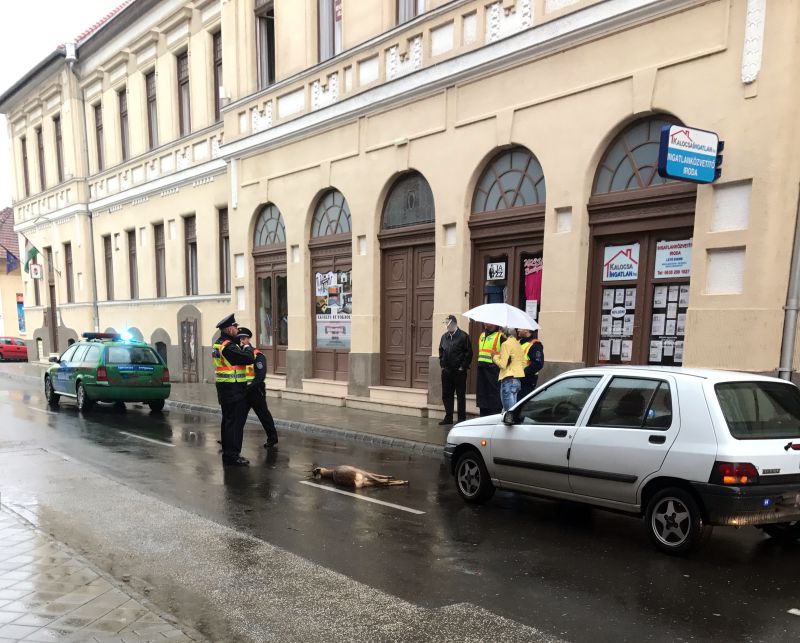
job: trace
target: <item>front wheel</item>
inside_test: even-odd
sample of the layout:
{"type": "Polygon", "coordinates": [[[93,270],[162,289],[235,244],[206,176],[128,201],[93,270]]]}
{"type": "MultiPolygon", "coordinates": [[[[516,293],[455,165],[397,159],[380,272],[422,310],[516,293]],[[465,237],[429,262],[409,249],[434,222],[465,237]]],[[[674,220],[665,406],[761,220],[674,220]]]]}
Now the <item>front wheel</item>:
{"type": "Polygon", "coordinates": [[[165,405],[165,400],[155,400],[157,401],[152,401],[148,403],[149,407],[150,407],[151,411],[156,412],[162,411],[165,405]]]}
{"type": "Polygon", "coordinates": [[[778,523],[761,525],[758,527],[772,538],[784,543],[791,543],[800,540],[800,521],[778,523]]]}
{"type": "Polygon", "coordinates": [[[706,524],[698,505],[690,493],[680,488],[667,488],[657,493],[648,504],[646,514],[646,528],[651,539],[657,548],[666,553],[676,555],[683,555],[699,549],[710,536],[713,528],[706,524]]]}
{"type": "Polygon", "coordinates": [[[88,412],[91,408],[93,404],[91,400],[89,399],[87,394],[85,388],[81,382],[77,386],[76,395],[77,407],[79,411],[84,412],[88,412]]]}
{"type": "Polygon", "coordinates": [[[495,488],[491,481],[488,471],[481,456],[475,451],[470,450],[460,456],[456,464],[455,473],[457,490],[464,500],[471,503],[482,503],[490,499],[495,492],[495,488]]]}
{"type": "Polygon", "coordinates": [[[57,407],[59,403],[60,396],[54,392],[51,379],[50,377],[45,377],[44,383],[45,395],[46,399],[48,403],[51,407],[57,407]]]}

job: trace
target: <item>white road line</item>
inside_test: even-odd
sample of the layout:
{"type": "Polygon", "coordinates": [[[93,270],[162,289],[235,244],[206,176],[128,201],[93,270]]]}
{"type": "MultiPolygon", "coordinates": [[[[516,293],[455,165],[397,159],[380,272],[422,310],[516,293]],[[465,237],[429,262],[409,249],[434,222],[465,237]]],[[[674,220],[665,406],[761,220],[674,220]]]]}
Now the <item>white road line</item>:
{"type": "Polygon", "coordinates": [[[117,431],[124,435],[149,442],[163,446],[172,447],[174,448],[177,445],[161,441],[122,431],[117,431]]]}
{"type": "Polygon", "coordinates": [[[30,410],[39,413],[50,415],[54,415],[55,413],[51,411],[46,410],[33,407],[26,407],[30,410]]]}
{"type": "Polygon", "coordinates": [[[800,616],[800,609],[794,608],[788,610],[788,613],[793,615],[800,616]]]}
{"type": "Polygon", "coordinates": [[[349,492],[327,486],[314,483],[307,481],[300,481],[301,484],[318,488],[323,490],[349,496],[361,500],[397,509],[418,515],[425,514],[426,512],[396,504],[349,492]]]}

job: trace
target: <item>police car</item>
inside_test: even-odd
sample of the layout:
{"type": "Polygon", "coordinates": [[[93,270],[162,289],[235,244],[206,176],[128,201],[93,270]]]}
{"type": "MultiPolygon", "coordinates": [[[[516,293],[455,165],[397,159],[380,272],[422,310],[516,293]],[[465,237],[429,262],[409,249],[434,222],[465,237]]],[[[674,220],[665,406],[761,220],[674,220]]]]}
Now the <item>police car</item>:
{"type": "Polygon", "coordinates": [[[89,411],[95,402],[109,402],[114,403],[137,402],[147,403],[154,412],[162,410],[171,390],[168,368],[155,350],[146,343],[109,333],[84,333],[82,341],[74,343],[59,356],[50,359],[53,364],[44,375],[44,392],[50,407],[57,407],[61,396],[75,399],[79,410],[83,412],[89,411]]]}

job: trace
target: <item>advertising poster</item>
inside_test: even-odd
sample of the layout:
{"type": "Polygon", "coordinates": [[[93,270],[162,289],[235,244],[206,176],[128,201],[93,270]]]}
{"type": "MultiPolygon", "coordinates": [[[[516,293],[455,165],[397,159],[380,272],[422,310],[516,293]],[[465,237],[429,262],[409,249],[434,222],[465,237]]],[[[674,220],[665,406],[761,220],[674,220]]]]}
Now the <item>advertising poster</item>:
{"type": "Polygon", "coordinates": [[[636,243],[622,246],[605,246],[604,251],[603,276],[603,282],[634,280],[638,278],[638,272],[640,244],[636,243]]]}
{"type": "Polygon", "coordinates": [[[603,289],[602,305],[602,309],[609,309],[613,307],[614,303],[614,289],[603,289]]]}
{"type": "Polygon", "coordinates": [[[630,288],[626,289],[625,298],[625,306],[627,309],[631,309],[635,308],[636,296],[636,288],[630,288]]]}
{"type": "Polygon", "coordinates": [[[22,293],[16,293],[17,310],[18,320],[18,327],[20,333],[25,333],[26,331],[25,315],[24,310],[24,301],[22,293]]]}
{"type": "Polygon", "coordinates": [[[611,340],[605,339],[601,339],[599,345],[599,355],[598,359],[601,361],[607,361],[610,359],[611,349],[611,340]]]}
{"type": "Polygon", "coordinates": [[[654,288],[653,308],[662,308],[666,306],[667,302],[667,286],[658,286],[654,288]]]}
{"type": "Polygon", "coordinates": [[[663,348],[662,341],[658,340],[652,340],[650,343],[649,357],[649,361],[657,363],[661,362],[662,358],[662,352],[663,348]]]}
{"type": "Polygon", "coordinates": [[[623,340],[621,347],[621,362],[630,362],[632,358],[632,350],[633,342],[630,340],[623,340]]]}
{"type": "Polygon", "coordinates": [[[692,244],[692,239],[686,240],[664,241],[657,242],[654,272],[654,278],[689,278],[691,274],[692,244]]]}
{"type": "Polygon", "coordinates": [[[350,279],[351,272],[345,272],[315,273],[316,315],[316,344],[317,348],[349,350],[351,345],[352,284],[350,279]]]}

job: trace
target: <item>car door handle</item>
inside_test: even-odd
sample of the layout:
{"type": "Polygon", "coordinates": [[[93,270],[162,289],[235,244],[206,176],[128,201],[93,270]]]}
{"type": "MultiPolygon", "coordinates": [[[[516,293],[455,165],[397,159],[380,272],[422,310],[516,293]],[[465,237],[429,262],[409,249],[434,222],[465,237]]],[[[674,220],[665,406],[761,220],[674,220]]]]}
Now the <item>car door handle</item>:
{"type": "Polygon", "coordinates": [[[567,430],[555,430],[554,432],[554,436],[557,437],[562,438],[567,437],[568,434],[567,430]]]}
{"type": "Polygon", "coordinates": [[[653,444],[664,444],[666,441],[666,436],[662,435],[651,435],[649,438],[649,442],[653,444]]]}

